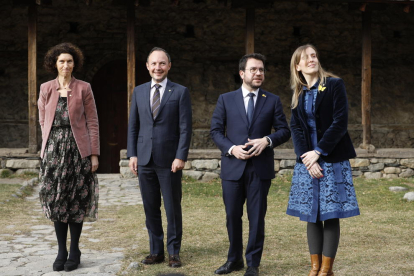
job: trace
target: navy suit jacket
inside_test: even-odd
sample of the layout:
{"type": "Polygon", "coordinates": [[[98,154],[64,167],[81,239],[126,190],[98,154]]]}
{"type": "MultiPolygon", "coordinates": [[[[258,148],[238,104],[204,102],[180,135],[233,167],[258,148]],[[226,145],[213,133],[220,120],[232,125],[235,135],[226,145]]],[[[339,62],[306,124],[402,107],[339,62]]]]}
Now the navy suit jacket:
{"type": "MultiPolygon", "coordinates": [[[[230,147],[234,145],[243,145],[248,142],[248,138],[253,139],[262,138],[267,135],[272,141],[274,147],[286,142],[290,137],[290,133],[279,97],[266,91],[259,89],[258,97],[256,102],[251,126],[249,129],[247,118],[246,111],[243,99],[242,89],[240,89],[220,95],[212,118],[210,132],[213,140],[222,152],[221,163],[221,178],[224,180],[238,180],[241,178],[247,162],[246,160],[240,160],[233,156],[228,154],[230,147]],[[276,130],[271,134],[272,127],[276,130]]],[[[251,158],[257,175],[262,179],[271,179],[275,177],[274,164],[274,152],[272,148],[266,147],[260,155],[251,158]]]]}
{"type": "MultiPolygon", "coordinates": [[[[315,103],[315,121],[316,123],[318,147],[328,155],[319,157],[326,162],[334,163],[354,158],[356,154],[347,130],[348,122],[348,106],[345,86],[343,80],[339,78],[333,78],[331,77],[327,79],[325,90],[318,93],[315,103]]],[[[312,144],[307,122],[307,116],[304,108],[305,100],[305,92],[299,96],[298,102],[298,106],[292,110],[291,122],[292,138],[298,162],[302,163],[300,156],[308,151],[314,150],[312,144]]]]}
{"type": "Polygon", "coordinates": [[[160,105],[158,114],[154,121],[150,105],[150,82],[137,86],[134,90],[130,107],[130,113],[128,131],[128,137],[127,154],[128,158],[134,156],[138,157],[138,165],[144,166],[148,164],[152,155],[155,164],[162,167],[171,167],[173,160],[177,158],[186,161],[188,154],[192,133],[192,114],[189,90],[185,87],[168,80],[160,105]]]}

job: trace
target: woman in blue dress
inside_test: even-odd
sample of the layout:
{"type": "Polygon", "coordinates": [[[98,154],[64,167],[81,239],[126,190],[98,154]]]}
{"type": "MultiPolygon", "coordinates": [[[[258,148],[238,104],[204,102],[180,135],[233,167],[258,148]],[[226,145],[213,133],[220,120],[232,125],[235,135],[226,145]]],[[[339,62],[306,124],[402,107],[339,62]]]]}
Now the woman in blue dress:
{"type": "Polygon", "coordinates": [[[296,216],[307,223],[307,236],[309,249],[311,257],[311,270],[308,276],[333,276],[332,267],[339,243],[340,233],[340,224],[339,219],[359,215],[359,210],[352,179],[352,171],[350,166],[349,159],[354,158],[356,154],[347,130],[348,118],[348,106],[345,87],[343,80],[332,74],[323,70],[319,62],[317,50],[314,46],[308,44],[297,48],[292,57],[290,66],[291,76],[291,87],[293,91],[291,125],[292,137],[297,158],[293,176],[287,211],[288,215],[296,216]]]}

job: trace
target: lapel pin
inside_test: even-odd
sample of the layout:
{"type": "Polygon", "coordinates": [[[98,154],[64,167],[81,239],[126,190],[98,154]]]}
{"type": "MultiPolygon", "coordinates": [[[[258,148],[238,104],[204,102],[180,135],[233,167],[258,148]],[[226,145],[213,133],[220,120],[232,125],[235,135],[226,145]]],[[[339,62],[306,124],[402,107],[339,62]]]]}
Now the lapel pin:
{"type": "Polygon", "coordinates": [[[171,92],[171,89],[169,89],[169,92],[171,92]]]}
{"type": "Polygon", "coordinates": [[[262,94],[262,97],[266,97],[266,95],[264,94],[262,94]]]}
{"type": "Polygon", "coordinates": [[[326,88],[324,85],[320,84],[318,87],[318,91],[324,91],[326,88]]]}

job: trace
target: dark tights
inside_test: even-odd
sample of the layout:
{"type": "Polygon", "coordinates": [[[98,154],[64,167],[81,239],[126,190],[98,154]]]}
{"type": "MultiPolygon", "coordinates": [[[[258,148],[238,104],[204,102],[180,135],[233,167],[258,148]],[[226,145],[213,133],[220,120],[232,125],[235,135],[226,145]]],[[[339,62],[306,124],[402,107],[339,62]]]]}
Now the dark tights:
{"type": "Polygon", "coordinates": [[[68,227],[70,228],[71,243],[70,246],[70,252],[69,259],[75,259],[75,257],[80,255],[79,245],[79,241],[80,237],[82,231],[83,223],[72,223],[54,222],[55,230],[58,243],[58,254],[57,259],[66,259],[68,254],[66,246],[68,227]]]}
{"type": "Polygon", "coordinates": [[[69,223],[69,225],[71,237],[70,252],[69,259],[75,259],[75,261],[80,254],[79,243],[80,236],[82,231],[83,223],[83,222],[79,223],[69,223]]]}
{"type": "Polygon", "coordinates": [[[68,229],[68,224],[66,223],[55,221],[54,223],[56,235],[58,243],[58,254],[57,259],[66,259],[67,257],[68,252],[67,251],[66,244],[68,229]]]}
{"type": "Polygon", "coordinates": [[[309,250],[310,254],[322,254],[327,257],[334,258],[336,254],[339,243],[340,235],[340,224],[339,219],[331,219],[323,222],[322,221],[318,221],[315,223],[308,222],[307,227],[307,234],[309,250]]]}

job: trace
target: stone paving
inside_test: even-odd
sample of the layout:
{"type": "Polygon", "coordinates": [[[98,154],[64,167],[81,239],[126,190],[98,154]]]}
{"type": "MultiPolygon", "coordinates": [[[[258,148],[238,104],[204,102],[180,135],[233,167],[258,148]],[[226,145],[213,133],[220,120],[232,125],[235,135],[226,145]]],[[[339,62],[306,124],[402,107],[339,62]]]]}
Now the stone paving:
{"type": "MultiPolygon", "coordinates": [[[[34,210],[39,212],[38,216],[31,217],[27,222],[32,224],[30,233],[23,233],[20,235],[0,235],[0,275],[37,275],[48,276],[71,275],[94,275],[105,276],[114,275],[120,270],[123,257],[124,248],[112,248],[113,252],[108,252],[96,251],[81,247],[82,255],[80,267],[72,272],[54,272],[51,268],[57,253],[57,247],[53,224],[49,224],[39,225],[39,217],[44,215],[40,209],[40,205],[38,195],[39,185],[37,185],[31,197],[27,197],[26,200],[33,201],[39,208],[34,210]]],[[[100,189],[99,208],[101,213],[107,208],[118,205],[133,205],[142,204],[139,188],[136,179],[123,179],[117,174],[98,174],[100,189]]],[[[82,247],[82,239],[87,239],[92,242],[100,242],[100,240],[89,238],[87,233],[83,233],[81,239],[81,245],[82,247]]],[[[85,230],[93,229],[95,223],[85,222],[83,228],[85,230]]],[[[15,227],[11,224],[4,227],[10,228],[15,227]]]]}

